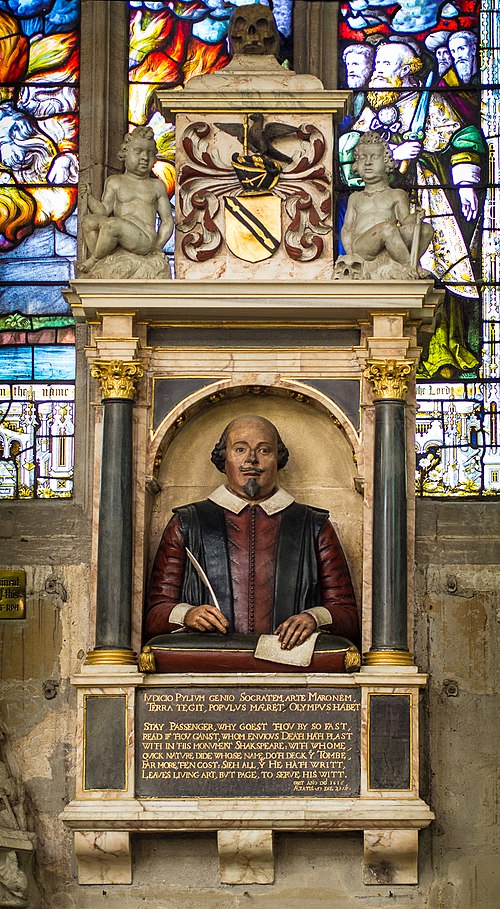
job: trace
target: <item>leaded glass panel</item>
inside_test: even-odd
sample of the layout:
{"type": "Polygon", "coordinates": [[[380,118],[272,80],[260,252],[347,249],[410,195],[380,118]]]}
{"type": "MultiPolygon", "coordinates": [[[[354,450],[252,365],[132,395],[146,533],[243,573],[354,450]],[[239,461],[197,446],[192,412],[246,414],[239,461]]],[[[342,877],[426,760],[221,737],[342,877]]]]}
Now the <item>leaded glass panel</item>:
{"type": "Polygon", "coordinates": [[[423,352],[418,370],[417,455],[417,494],[445,496],[492,495],[499,490],[500,457],[497,447],[499,309],[498,304],[498,149],[499,121],[498,96],[498,1],[457,0],[447,4],[426,0],[402,0],[397,4],[384,0],[352,0],[340,3],[339,38],[340,84],[354,90],[354,114],[343,123],[339,143],[339,234],[348,193],[360,183],[351,170],[355,145],[363,132],[374,129],[388,141],[397,164],[393,185],[410,190],[414,204],[421,205],[434,229],[434,238],[420,262],[446,291],[444,303],[438,309],[432,332],[422,338],[423,352]]]}
{"type": "Polygon", "coordinates": [[[60,290],[69,283],[76,254],[76,214],[78,167],[79,0],[0,0],[0,465],[0,498],[70,497],[72,491],[73,457],[75,356],[73,319],[60,290]]]}

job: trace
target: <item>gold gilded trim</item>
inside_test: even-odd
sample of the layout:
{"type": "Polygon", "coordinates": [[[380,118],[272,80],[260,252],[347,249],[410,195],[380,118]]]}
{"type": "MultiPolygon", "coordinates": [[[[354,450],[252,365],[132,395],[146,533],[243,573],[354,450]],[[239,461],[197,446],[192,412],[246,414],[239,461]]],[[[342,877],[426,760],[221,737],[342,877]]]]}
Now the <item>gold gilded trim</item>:
{"type": "Polygon", "coordinates": [[[374,399],[405,399],[414,368],[414,362],[406,360],[368,360],[364,373],[365,378],[371,383],[374,389],[374,399]]]}
{"type": "Polygon", "coordinates": [[[90,373],[99,383],[103,398],[133,399],[135,395],[137,381],[144,375],[144,369],[140,361],[129,361],[115,360],[111,361],[95,360],[90,373]]]}
{"type": "Polygon", "coordinates": [[[146,645],[143,649],[139,656],[138,665],[139,671],[142,672],[149,673],[156,672],[156,664],[154,654],[150,645],[146,645]]]}
{"type": "Polygon", "coordinates": [[[359,670],[361,666],[361,655],[357,649],[353,644],[346,652],[344,658],[344,669],[346,672],[350,672],[359,670]]]}
{"type": "Polygon", "coordinates": [[[415,665],[413,655],[410,651],[384,650],[382,651],[369,651],[363,655],[363,665],[368,666],[372,665],[407,666],[415,665]]]}
{"type": "Polygon", "coordinates": [[[104,649],[98,650],[94,649],[87,654],[84,665],[137,665],[137,656],[134,651],[126,649],[104,649]]]}

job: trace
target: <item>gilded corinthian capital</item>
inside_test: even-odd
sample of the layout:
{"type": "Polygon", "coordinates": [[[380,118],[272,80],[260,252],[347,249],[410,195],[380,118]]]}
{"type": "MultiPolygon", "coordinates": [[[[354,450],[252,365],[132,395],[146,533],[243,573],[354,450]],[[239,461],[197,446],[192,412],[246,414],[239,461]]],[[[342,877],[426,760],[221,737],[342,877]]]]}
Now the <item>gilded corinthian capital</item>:
{"type": "Polygon", "coordinates": [[[133,399],[135,395],[136,384],[144,374],[144,368],[139,361],[126,361],[116,360],[110,361],[96,360],[91,370],[91,374],[99,383],[103,398],[112,398],[133,399]]]}
{"type": "Polygon", "coordinates": [[[407,360],[368,360],[364,375],[374,387],[374,399],[405,399],[415,363],[407,360]]]}

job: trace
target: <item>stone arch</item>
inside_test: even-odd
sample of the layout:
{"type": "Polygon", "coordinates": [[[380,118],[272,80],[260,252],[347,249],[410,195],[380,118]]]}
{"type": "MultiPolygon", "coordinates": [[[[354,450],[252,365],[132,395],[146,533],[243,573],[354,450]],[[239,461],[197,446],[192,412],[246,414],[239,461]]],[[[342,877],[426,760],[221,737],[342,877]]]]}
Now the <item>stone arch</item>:
{"type": "Polygon", "coordinates": [[[263,396],[289,397],[328,414],[349,441],[355,463],[359,465],[362,457],[361,436],[341,407],[323,393],[304,382],[291,378],[280,378],[273,382],[261,381],[257,383],[250,383],[245,378],[236,382],[226,379],[216,380],[184,398],[167,414],[155,430],[148,454],[148,472],[150,476],[155,476],[162,458],[173,438],[186,422],[206,407],[233,398],[245,396],[256,398],[263,396]]]}

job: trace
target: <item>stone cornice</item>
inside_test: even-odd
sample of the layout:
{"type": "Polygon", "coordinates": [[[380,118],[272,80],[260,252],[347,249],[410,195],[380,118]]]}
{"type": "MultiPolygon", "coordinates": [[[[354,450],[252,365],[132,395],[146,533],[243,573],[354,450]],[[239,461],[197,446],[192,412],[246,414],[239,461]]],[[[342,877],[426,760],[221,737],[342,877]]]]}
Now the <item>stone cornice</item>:
{"type": "Polygon", "coordinates": [[[139,321],[158,321],[169,320],[185,322],[219,320],[242,323],[249,322],[267,325],[276,319],[282,324],[326,322],[369,321],[375,313],[402,313],[410,321],[429,322],[443,295],[430,281],[401,282],[348,281],[255,281],[249,282],[233,280],[166,280],[135,282],[131,280],[101,280],[81,278],[71,281],[70,289],[64,291],[64,295],[73,308],[75,319],[83,321],[99,321],[105,313],[133,313],[139,321]]]}

